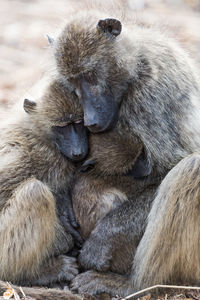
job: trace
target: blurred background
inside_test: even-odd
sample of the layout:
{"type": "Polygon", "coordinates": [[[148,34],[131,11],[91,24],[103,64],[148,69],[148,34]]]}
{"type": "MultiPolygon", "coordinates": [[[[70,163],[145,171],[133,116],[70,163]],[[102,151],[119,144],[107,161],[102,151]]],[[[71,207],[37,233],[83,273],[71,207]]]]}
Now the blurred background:
{"type": "MultiPolygon", "coordinates": [[[[0,7],[0,111],[6,109],[18,101],[22,101],[24,96],[32,85],[36,83],[45,69],[48,62],[44,63],[48,45],[46,37],[46,33],[51,34],[61,27],[65,20],[74,10],[79,9],[85,5],[85,0],[74,0],[1,0],[0,7]]],[[[141,15],[152,22],[160,22],[166,26],[192,55],[200,66],[200,0],[117,0],[120,4],[137,15],[141,15]]],[[[102,0],[98,2],[105,2],[105,8],[109,1],[102,0]]],[[[94,0],[90,0],[92,4],[94,0]]]]}

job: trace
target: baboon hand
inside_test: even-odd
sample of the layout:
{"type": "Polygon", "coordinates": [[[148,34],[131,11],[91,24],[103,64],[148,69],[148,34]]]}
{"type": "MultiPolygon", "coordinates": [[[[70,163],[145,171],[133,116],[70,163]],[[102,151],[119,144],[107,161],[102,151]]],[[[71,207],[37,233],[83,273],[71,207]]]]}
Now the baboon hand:
{"type": "Polygon", "coordinates": [[[32,280],[32,284],[35,285],[44,285],[49,286],[54,283],[63,282],[69,282],[71,281],[77,276],[78,272],[78,266],[75,258],[69,257],[64,255],[60,255],[60,256],[50,258],[41,268],[41,274],[38,279],[32,280]]]}
{"type": "Polygon", "coordinates": [[[67,232],[71,234],[74,238],[74,240],[75,244],[79,247],[81,247],[83,243],[83,240],[79,233],[78,233],[76,229],[80,226],[79,225],[76,221],[72,205],[72,203],[70,195],[68,193],[64,195],[62,194],[61,193],[58,197],[57,195],[57,206],[59,218],[62,224],[66,231],[67,232]]]}
{"type": "Polygon", "coordinates": [[[87,159],[82,165],[79,169],[80,171],[84,173],[89,171],[93,169],[95,165],[95,159],[87,159]]]}
{"type": "Polygon", "coordinates": [[[84,244],[79,257],[79,261],[82,267],[87,270],[90,269],[94,269],[100,271],[106,271],[109,269],[110,265],[110,261],[112,257],[111,254],[111,243],[102,235],[96,234],[92,234],[89,238],[84,244]]]}
{"type": "Polygon", "coordinates": [[[74,240],[75,244],[79,247],[81,247],[83,243],[83,240],[81,236],[74,228],[71,222],[70,218],[68,214],[63,212],[62,216],[61,214],[60,216],[60,220],[66,231],[71,234],[74,238],[74,240]]]}

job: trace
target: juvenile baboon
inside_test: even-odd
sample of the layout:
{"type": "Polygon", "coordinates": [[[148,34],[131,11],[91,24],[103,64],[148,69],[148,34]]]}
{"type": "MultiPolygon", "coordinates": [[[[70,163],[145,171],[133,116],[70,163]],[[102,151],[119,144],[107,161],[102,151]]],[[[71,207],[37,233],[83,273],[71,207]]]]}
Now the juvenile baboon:
{"type": "Polygon", "coordinates": [[[80,243],[81,238],[74,228],[77,224],[73,216],[69,194],[69,190],[75,168],[75,164],[69,160],[76,162],[84,158],[88,152],[87,129],[83,126],[82,117],[82,111],[77,99],[68,93],[63,84],[55,80],[48,87],[41,99],[36,103],[25,98],[24,105],[25,112],[12,124],[1,129],[0,150],[0,239],[0,280],[23,284],[47,285],[59,281],[70,281],[78,272],[76,263],[74,258],[62,255],[70,250],[73,246],[71,232],[80,243]]]}
{"type": "MultiPolygon", "coordinates": [[[[100,273],[93,271],[89,271],[79,275],[74,279],[72,287],[80,292],[85,292],[96,293],[107,292],[113,294],[128,295],[135,289],[139,289],[156,284],[161,283],[193,284],[198,286],[200,275],[199,252],[199,233],[200,219],[199,214],[200,192],[199,188],[200,184],[200,155],[196,153],[183,159],[169,172],[160,185],[148,218],[148,224],[137,249],[131,274],[128,276],[124,276],[114,273],[109,272],[105,273],[100,273]]],[[[108,239],[107,231],[109,231],[110,227],[103,227],[103,232],[105,240],[108,243],[113,240],[108,239]]],[[[130,246],[126,241],[124,248],[124,253],[122,252],[121,260],[127,259],[127,250],[126,245],[130,246]]],[[[113,223],[113,228],[119,222],[122,227],[124,217],[123,212],[120,221],[113,223]]],[[[110,266],[112,266],[112,260],[109,256],[112,251],[106,253],[110,266]]],[[[101,235],[102,243],[102,251],[104,256],[104,241],[101,235]]],[[[127,213],[128,220],[124,220],[127,223],[131,221],[127,213]]],[[[99,254],[95,246],[96,255],[99,254]]],[[[132,223],[137,223],[133,218],[132,223]]],[[[97,271],[100,265],[97,263],[97,271]]],[[[89,258],[90,253],[86,254],[89,258]]],[[[115,235],[113,239],[117,240],[115,235]]],[[[95,259],[98,261],[99,256],[95,259]]],[[[141,203],[145,207],[144,202],[141,203]]],[[[134,229],[133,225],[129,225],[134,229]]]]}
{"type": "MultiPolygon", "coordinates": [[[[144,158],[160,178],[160,182],[167,173],[182,159],[200,149],[200,87],[199,78],[193,62],[177,43],[155,28],[136,22],[124,22],[123,27],[118,19],[106,19],[97,12],[93,11],[74,16],[68,23],[54,43],[55,59],[60,78],[69,89],[77,94],[84,111],[84,123],[92,133],[98,133],[115,127],[119,132],[137,137],[141,140],[144,150],[144,158]]],[[[186,256],[181,252],[181,246],[177,246],[176,259],[167,261],[163,255],[151,271],[151,259],[153,254],[146,251],[143,255],[145,268],[141,271],[138,265],[142,258],[137,252],[133,270],[129,277],[110,273],[104,274],[91,271],[78,275],[74,282],[73,286],[80,291],[95,293],[107,291],[112,294],[126,295],[135,288],[142,287],[152,283],[158,283],[184,281],[188,272],[179,266],[186,256]],[[176,273],[177,268],[183,272],[176,273]],[[156,269],[160,271],[155,277],[156,269]],[[166,273],[165,268],[172,271],[166,273]]],[[[107,240],[106,228],[97,226],[85,246],[89,243],[90,238],[95,242],[95,249],[102,249],[95,253],[95,265],[93,260],[94,256],[92,247],[83,250],[81,260],[88,269],[92,268],[101,271],[108,269],[107,253],[111,253],[109,243],[103,242],[107,240]]],[[[159,243],[160,234],[149,224],[140,245],[145,249],[153,241],[150,249],[154,252],[159,243]]],[[[190,241],[198,250],[198,243],[195,238],[199,233],[199,228],[192,220],[186,228],[187,236],[187,243],[184,238],[181,243],[188,246],[190,241]],[[193,230],[197,234],[192,236],[193,230]]],[[[166,228],[170,228],[162,238],[173,240],[171,236],[178,240],[183,228],[171,227],[170,213],[166,211],[166,228]]],[[[121,219],[128,224],[133,224],[126,209],[122,209],[121,218],[114,221],[110,221],[114,228],[120,226],[121,219]]],[[[180,212],[173,204],[176,196],[172,192],[167,201],[174,209],[172,214],[175,220],[180,218],[180,212]]],[[[192,163],[188,157],[188,163],[185,172],[189,178],[193,178],[192,163]]],[[[175,177],[171,179],[172,188],[169,186],[165,189],[175,189],[178,182],[175,171],[171,170],[175,177]]],[[[158,208],[157,214],[150,213],[149,222],[152,223],[151,218],[159,219],[162,225],[161,212],[158,208]]],[[[161,192],[162,188],[158,191],[160,201],[156,197],[153,207],[165,197],[161,192]]],[[[199,283],[199,275],[198,271],[192,276],[195,283],[199,283]]],[[[168,245],[163,243],[163,253],[169,251],[168,245]]],[[[187,266],[197,266],[194,261],[188,261],[187,266]]],[[[184,187],[186,179],[181,177],[180,185],[184,187]]],[[[192,191],[195,186],[195,181],[190,187],[192,191]]],[[[153,176],[151,172],[145,175],[153,176]]],[[[188,211],[184,207],[183,212],[188,211]]],[[[118,229],[114,234],[118,235],[118,229]]],[[[152,258],[158,258],[158,254],[152,258]]],[[[161,185],[165,185],[165,180],[161,185]]]]}
{"type": "Polygon", "coordinates": [[[79,258],[82,267],[87,269],[92,267],[101,271],[112,271],[127,275],[130,271],[132,262],[136,248],[144,232],[146,219],[150,210],[150,206],[155,192],[160,182],[156,170],[152,170],[144,158],[143,147],[139,138],[127,135],[122,135],[115,130],[109,132],[98,134],[90,134],[89,138],[90,144],[90,157],[83,165],[82,169],[84,173],[77,173],[72,192],[72,199],[74,211],[77,220],[80,225],[80,232],[86,241],[81,251],[79,258]],[[145,176],[144,171],[151,172],[151,176],[145,176]],[[139,179],[135,178],[139,173],[143,177],[139,179]]]}

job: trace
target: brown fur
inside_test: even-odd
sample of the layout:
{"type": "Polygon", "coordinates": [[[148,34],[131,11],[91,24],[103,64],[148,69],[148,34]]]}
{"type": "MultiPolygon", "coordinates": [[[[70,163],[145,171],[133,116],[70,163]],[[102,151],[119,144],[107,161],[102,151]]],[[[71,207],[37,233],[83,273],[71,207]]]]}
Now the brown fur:
{"type": "MultiPolygon", "coordinates": [[[[112,294],[127,295],[132,293],[133,291],[157,284],[172,284],[199,285],[200,272],[199,257],[199,232],[200,220],[199,216],[200,192],[199,188],[200,184],[200,155],[196,153],[181,160],[167,175],[162,182],[158,190],[148,217],[147,226],[135,254],[132,270],[129,274],[123,275],[109,272],[103,273],[92,271],[88,271],[77,276],[73,281],[72,288],[81,292],[89,292],[93,294],[106,292],[112,294]]],[[[126,262],[127,256],[127,247],[131,246],[125,240],[121,253],[122,255],[119,260],[118,267],[126,262]]],[[[103,232],[107,239],[106,231],[110,229],[108,226],[103,232]]],[[[147,198],[144,198],[142,204],[143,205],[147,198]]],[[[97,255],[97,249],[95,253],[97,255]]],[[[112,260],[110,265],[112,266],[112,260]]],[[[93,269],[97,269],[98,266],[93,269]]]]}
{"type": "MultiPolygon", "coordinates": [[[[85,13],[80,13],[72,17],[54,44],[56,63],[61,80],[83,100],[83,88],[79,87],[84,84],[90,100],[94,99],[98,100],[114,99],[118,107],[118,122],[115,128],[122,134],[140,138],[148,160],[161,183],[165,175],[172,169],[169,175],[170,181],[164,180],[154,202],[147,229],[137,251],[133,271],[125,276],[109,273],[100,273],[91,271],[78,275],[73,283],[73,288],[81,292],[97,293],[106,292],[113,294],[125,295],[137,288],[142,288],[148,284],[184,281],[199,283],[199,265],[193,255],[191,250],[187,253],[190,243],[195,247],[194,253],[199,261],[197,251],[199,230],[197,214],[199,192],[193,174],[193,164],[188,156],[200,150],[200,85],[199,76],[193,62],[177,43],[152,26],[143,26],[141,22],[123,22],[121,35],[115,37],[96,28],[99,21],[108,17],[98,12],[93,11],[85,13]],[[173,167],[185,158],[187,162],[180,178],[175,172],[173,167]],[[182,190],[187,183],[187,178],[191,183],[181,201],[175,192],[179,185],[178,191],[182,190]],[[192,280],[188,273],[182,266],[186,258],[188,270],[195,266],[192,280]],[[175,240],[176,250],[173,256],[165,237],[168,241],[175,240]],[[161,204],[167,199],[166,207],[172,206],[172,210],[166,211],[161,204]],[[177,201],[182,203],[183,207],[181,211],[176,206],[177,201]],[[160,227],[156,229],[153,225],[154,218],[160,227]],[[156,212],[154,208],[159,201],[160,205],[156,212]],[[172,190],[169,197],[165,197],[168,190],[172,190]],[[188,222],[182,221],[181,212],[188,222]],[[189,208],[191,219],[186,215],[189,208]],[[182,226],[177,225],[180,217],[182,226]],[[160,260],[157,250],[161,251],[160,260]],[[174,219],[175,227],[171,226],[174,219]],[[194,237],[190,232],[196,232],[194,237]],[[164,248],[160,248],[160,241],[164,248]],[[152,261],[156,262],[154,268],[152,261]],[[140,268],[139,263],[145,268],[140,268]],[[181,245],[184,249],[182,254],[181,245]],[[164,227],[163,232],[159,230],[164,227]]],[[[83,248],[80,260],[82,265],[87,269],[94,269],[100,271],[112,270],[113,251],[113,239],[109,235],[110,230],[116,236],[129,226],[134,225],[133,216],[134,209],[120,209],[116,215],[110,212],[100,220],[83,248]]],[[[87,189],[89,174],[85,179],[79,178],[85,188],[81,193],[79,199],[92,196],[84,195],[84,191],[92,190],[93,186],[87,189]]],[[[108,176],[102,185],[113,189],[118,181],[108,176]]],[[[94,104],[97,114],[102,111],[100,123],[104,122],[105,108],[94,104]]],[[[102,203],[102,194],[98,195],[88,203],[102,203]]],[[[92,183],[97,190],[102,192],[101,184],[93,178],[92,183]]],[[[181,171],[183,161],[175,169],[181,171]]],[[[132,236],[138,233],[137,229],[132,231],[132,236]]],[[[142,200],[148,203],[148,196],[142,200]]],[[[97,222],[95,217],[91,228],[97,222]]],[[[194,170],[198,169],[198,163],[194,170]]]]}
{"type": "Polygon", "coordinates": [[[98,220],[105,215],[116,206],[121,205],[123,202],[128,200],[127,195],[131,190],[132,177],[125,176],[129,169],[131,169],[142,150],[142,146],[138,138],[134,142],[128,143],[128,139],[124,139],[116,132],[110,132],[96,135],[90,133],[90,153],[89,160],[92,159],[95,165],[94,169],[87,171],[84,173],[78,172],[76,175],[76,179],[74,183],[72,192],[73,206],[76,217],[80,225],[80,231],[82,236],[87,239],[94,228],[98,220]],[[121,151],[121,146],[124,151],[121,151]]]}
{"type": "Polygon", "coordinates": [[[67,193],[70,186],[75,167],[70,161],[63,156],[52,142],[51,138],[52,132],[52,126],[57,125],[63,126],[69,119],[73,121],[80,117],[81,113],[81,108],[75,98],[71,101],[68,96],[67,91],[59,81],[54,81],[48,88],[43,96],[33,108],[33,111],[28,114],[22,113],[13,123],[1,129],[0,150],[1,163],[0,168],[0,222],[1,226],[0,235],[0,262],[1,266],[0,271],[0,276],[1,280],[11,281],[15,283],[48,285],[56,281],[70,281],[78,272],[76,263],[74,258],[64,256],[59,254],[68,252],[73,246],[73,240],[71,235],[65,232],[58,218],[57,213],[56,202],[59,195],[63,196],[67,193]]]}

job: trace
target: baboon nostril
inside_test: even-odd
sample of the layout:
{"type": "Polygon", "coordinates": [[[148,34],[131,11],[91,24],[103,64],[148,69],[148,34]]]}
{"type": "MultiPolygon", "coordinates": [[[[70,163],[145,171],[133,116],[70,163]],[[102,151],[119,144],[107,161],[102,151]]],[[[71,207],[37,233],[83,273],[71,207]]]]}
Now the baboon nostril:
{"type": "Polygon", "coordinates": [[[72,160],[76,161],[80,161],[84,159],[82,158],[86,157],[82,154],[84,153],[73,153],[72,156],[72,160]]]}
{"type": "Polygon", "coordinates": [[[95,128],[93,129],[98,128],[98,126],[95,122],[95,124],[92,124],[86,127],[90,128],[88,129],[92,129],[95,128]]]}
{"type": "Polygon", "coordinates": [[[97,119],[96,117],[92,115],[93,116],[88,116],[87,113],[84,117],[84,126],[90,128],[94,127],[98,125],[97,119]]]}
{"type": "Polygon", "coordinates": [[[80,152],[79,154],[74,154],[73,155],[72,154],[73,158],[77,158],[82,157],[82,154],[80,152]]]}
{"type": "Polygon", "coordinates": [[[84,122],[84,126],[85,126],[89,128],[96,127],[97,125],[97,123],[95,122],[86,121],[84,122]]]}

